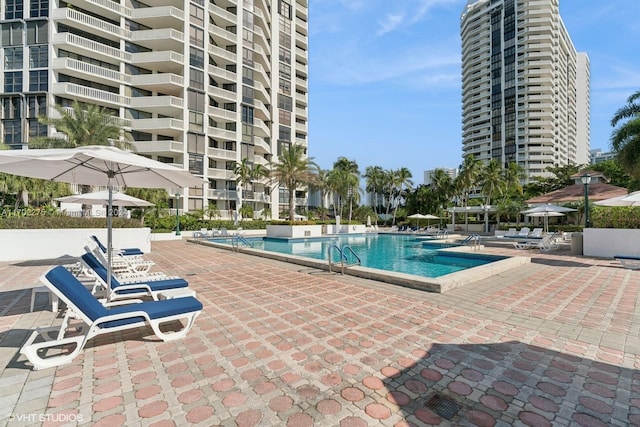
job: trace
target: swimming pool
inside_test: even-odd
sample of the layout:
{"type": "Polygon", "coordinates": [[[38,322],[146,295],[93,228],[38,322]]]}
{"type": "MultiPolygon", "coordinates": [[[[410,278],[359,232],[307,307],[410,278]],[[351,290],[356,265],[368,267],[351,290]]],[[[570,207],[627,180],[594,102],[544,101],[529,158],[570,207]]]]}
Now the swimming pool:
{"type": "MultiPolygon", "coordinates": [[[[530,261],[524,257],[509,257],[470,252],[470,248],[458,245],[451,241],[426,241],[411,235],[391,234],[367,234],[338,235],[320,238],[298,239],[266,238],[247,238],[236,247],[238,251],[298,264],[324,269],[328,269],[328,250],[334,245],[341,249],[347,244],[361,260],[361,266],[353,265],[354,258],[349,256],[350,264],[344,273],[416,288],[439,292],[490,276],[530,261]]],[[[227,249],[232,248],[232,238],[211,240],[201,243],[227,249]]],[[[334,248],[331,255],[335,264],[339,259],[339,252],[334,248]]]]}

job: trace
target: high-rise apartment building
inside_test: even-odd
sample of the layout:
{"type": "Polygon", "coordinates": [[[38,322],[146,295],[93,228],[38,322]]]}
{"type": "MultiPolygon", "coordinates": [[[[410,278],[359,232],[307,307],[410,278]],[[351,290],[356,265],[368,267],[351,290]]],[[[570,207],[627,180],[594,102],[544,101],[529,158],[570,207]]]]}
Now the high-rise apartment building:
{"type": "Polygon", "coordinates": [[[2,112],[0,129],[3,143],[19,149],[35,137],[56,135],[56,130],[38,122],[39,115],[59,116],[53,105],[69,108],[74,101],[102,106],[118,117],[122,126],[132,136],[137,153],[163,162],[172,163],[204,178],[208,184],[182,194],[185,209],[194,210],[216,205],[225,217],[247,203],[258,211],[267,210],[275,219],[288,203],[287,192],[264,179],[250,180],[237,189],[234,166],[244,160],[251,167],[275,161],[281,150],[292,144],[307,146],[308,0],[3,0],[1,13],[0,78],[2,112]]]}
{"type": "Polygon", "coordinates": [[[505,165],[515,161],[524,169],[527,183],[537,176],[548,176],[547,167],[589,162],[589,63],[587,55],[577,53],[559,14],[559,0],[469,0],[461,17],[462,63],[462,112],[463,156],[471,155],[485,162],[494,159],[505,165]]]}

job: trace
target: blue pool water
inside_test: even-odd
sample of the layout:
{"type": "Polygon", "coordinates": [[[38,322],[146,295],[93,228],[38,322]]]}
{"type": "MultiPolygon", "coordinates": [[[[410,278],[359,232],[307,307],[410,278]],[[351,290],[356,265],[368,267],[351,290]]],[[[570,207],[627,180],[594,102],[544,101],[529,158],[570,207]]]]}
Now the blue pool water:
{"type": "MultiPolygon", "coordinates": [[[[316,259],[328,260],[329,247],[336,244],[340,249],[345,245],[349,245],[361,260],[361,266],[428,277],[437,277],[485,264],[506,258],[501,256],[461,253],[442,253],[439,249],[453,246],[451,244],[423,241],[409,235],[379,234],[361,234],[359,235],[343,235],[334,237],[311,239],[297,239],[247,238],[246,240],[256,249],[316,259]]],[[[212,242],[231,244],[231,239],[216,239],[212,242]]],[[[339,253],[333,248],[332,253],[333,261],[339,261],[339,253]]],[[[354,258],[350,257],[348,262],[352,263],[354,258]]]]}

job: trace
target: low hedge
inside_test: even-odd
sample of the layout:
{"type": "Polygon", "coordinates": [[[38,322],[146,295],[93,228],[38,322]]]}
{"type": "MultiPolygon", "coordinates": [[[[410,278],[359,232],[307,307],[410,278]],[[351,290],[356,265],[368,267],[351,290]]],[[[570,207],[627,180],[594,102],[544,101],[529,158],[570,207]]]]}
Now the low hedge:
{"type": "MultiPolygon", "coordinates": [[[[34,216],[30,217],[9,217],[0,219],[0,229],[56,229],[79,228],[106,228],[106,218],[100,218],[61,216],[34,216]]],[[[113,218],[112,223],[114,228],[137,228],[141,227],[140,221],[136,220],[119,218],[113,218]]]]}

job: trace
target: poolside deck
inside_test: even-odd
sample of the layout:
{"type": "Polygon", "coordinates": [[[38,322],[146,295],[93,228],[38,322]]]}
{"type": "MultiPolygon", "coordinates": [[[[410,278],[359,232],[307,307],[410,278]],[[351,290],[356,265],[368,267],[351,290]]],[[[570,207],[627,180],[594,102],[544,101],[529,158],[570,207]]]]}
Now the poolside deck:
{"type": "MultiPolygon", "coordinates": [[[[0,424],[19,425],[75,425],[74,418],[82,425],[113,426],[127,425],[322,426],[495,425],[582,425],[640,425],[640,272],[622,268],[617,261],[570,255],[568,249],[547,253],[529,251],[530,263],[439,295],[374,281],[178,241],[153,242],[151,255],[159,270],[187,278],[205,307],[190,334],[183,340],[162,344],[147,329],[94,339],[77,359],[62,368],[35,371],[16,353],[32,328],[58,322],[42,293],[38,295],[35,312],[29,313],[31,290],[52,262],[0,263],[0,424]]],[[[484,247],[485,254],[524,255],[512,247],[497,245],[484,247]]]]}

